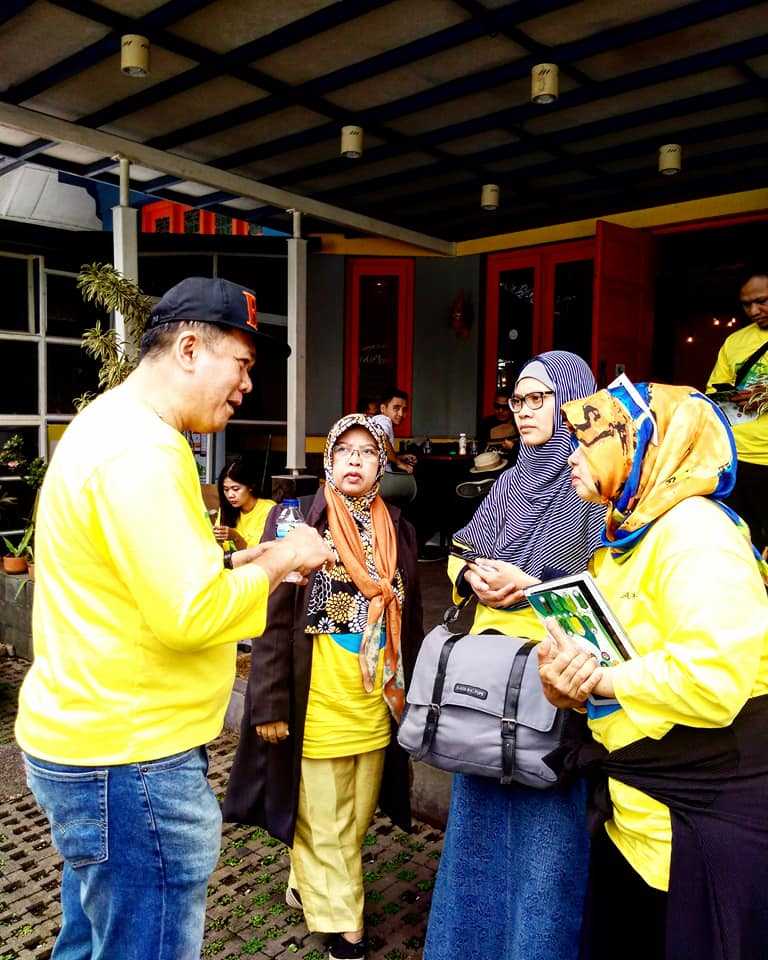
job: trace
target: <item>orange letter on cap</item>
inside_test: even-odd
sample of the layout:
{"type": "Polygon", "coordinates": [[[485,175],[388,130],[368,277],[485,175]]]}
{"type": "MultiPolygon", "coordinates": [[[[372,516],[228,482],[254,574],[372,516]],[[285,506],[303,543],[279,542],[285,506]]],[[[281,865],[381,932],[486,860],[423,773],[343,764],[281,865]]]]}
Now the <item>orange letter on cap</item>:
{"type": "Polygon", "coordinates": [[[242,293],[246,301],[248,315],[247,320],[248,325],[257,330],[258,329],[257,308],[257,303],[255,295],[249,291],[243,290],[242,293]]]}

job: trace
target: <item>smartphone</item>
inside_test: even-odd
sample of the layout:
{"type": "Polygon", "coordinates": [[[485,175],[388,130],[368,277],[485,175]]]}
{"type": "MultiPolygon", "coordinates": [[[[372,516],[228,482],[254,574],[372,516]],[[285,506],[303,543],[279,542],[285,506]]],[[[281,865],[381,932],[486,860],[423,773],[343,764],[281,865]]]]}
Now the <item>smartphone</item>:
{"type": "Polygon", "coordinates": [[[449,555],[463,560],[467,562],[476,560],[480,555],[476,548],[472,545],[466,542],[454,539],[449,549],[449,555]]]}

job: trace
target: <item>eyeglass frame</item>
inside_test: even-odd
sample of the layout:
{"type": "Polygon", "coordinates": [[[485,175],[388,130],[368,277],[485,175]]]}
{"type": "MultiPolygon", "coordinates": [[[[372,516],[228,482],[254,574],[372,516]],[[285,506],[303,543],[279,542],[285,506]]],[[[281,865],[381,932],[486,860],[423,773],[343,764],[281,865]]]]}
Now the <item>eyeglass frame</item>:
{"type": "Polygon", "coordinates": [[[350,462],[352,455],[356,453],[362,462],[369,462],[378,461],[380,456],[378,448],[372,444],[368,447],[364,448],[350,446],[346,444],[334,444],[331,451],[332,459],[338,456],[347,462],[350,462]]]}
{"type": "Polygon", "coordinates": [[[512,413],[521,413],[524,404],[530,411],[534,412],[542,409],[544,402],[544,397],[550,395],[555,396],[555,390],[546,390],[544,391],[531,391],[524,396],[520,396],[514,395],[508,399],[507,403],[512,413]],[[540,400],[536,406],[528,402],[528,397],[539,396],[540,400]],[[514,402],[519,400],[519,408],[515,410],[514,402]]]}

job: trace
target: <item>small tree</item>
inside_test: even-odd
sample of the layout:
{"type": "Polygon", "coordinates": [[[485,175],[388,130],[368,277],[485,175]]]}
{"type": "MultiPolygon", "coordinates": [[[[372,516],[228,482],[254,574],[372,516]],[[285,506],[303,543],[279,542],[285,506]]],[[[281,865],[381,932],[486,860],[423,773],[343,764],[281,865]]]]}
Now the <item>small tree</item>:
{"type": "MultiPolygon", "coordinates": [[[[137,362],[135,346],[139,341],[148,321],[152,305],[152,298],[142,293],[135,282],[125,277],[111,264],[90,263],[82,266],[78,278],[78,287],[85,301],[95,303],[108,313],[119,312],[125,320],[126,340],[121,340],[115,330],[103,327],[100,322],[83,334],[83,349],[99,363],[98,384],[100,391],[107,390],[123,382],[136,366],[137,362]]],[[[87,392],[74,400],[75,407],[79,411],[95,398],[95,393],[87,392]]]]}

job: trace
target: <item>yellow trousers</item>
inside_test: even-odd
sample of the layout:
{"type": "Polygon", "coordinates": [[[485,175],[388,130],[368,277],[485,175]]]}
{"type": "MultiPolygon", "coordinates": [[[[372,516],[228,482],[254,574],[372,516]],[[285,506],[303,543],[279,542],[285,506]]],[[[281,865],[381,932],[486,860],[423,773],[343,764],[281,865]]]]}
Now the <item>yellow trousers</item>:
{"type": "Polygon", "coordinates": [[[374,814],[382,777],[385,749],[380,749],[347,757],[320,759],[303,758],[296,829],[292,851],[289,885],[300,892],[307,928],[313,932],[350,932],[363,928],[364,899],[361,846],[374,814]]]}

